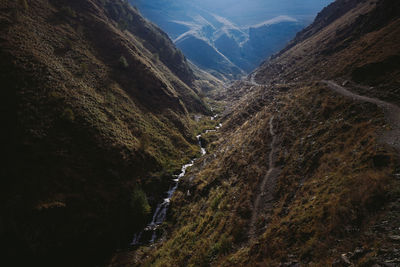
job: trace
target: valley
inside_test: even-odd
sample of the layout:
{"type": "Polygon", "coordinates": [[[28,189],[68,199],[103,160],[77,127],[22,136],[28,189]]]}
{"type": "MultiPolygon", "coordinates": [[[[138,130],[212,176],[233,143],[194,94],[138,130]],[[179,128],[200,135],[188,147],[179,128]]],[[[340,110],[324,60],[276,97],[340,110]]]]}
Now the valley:
{"type": "Polygon", "coordinates": [[[394,25],[400,23],[397,15],[381,21],[378,14],[389,6],[396,10],[396,4],[389,1],[337,1],[320,13],[312,25],[305,29],[283,50],[252,73],[246,79],[237,81],[217,94],[216,98],[226,104],[222,117],[223,126],[209,145],[210,154],[191,167],[173,197],[170,216],[164,227],[165,231],[159,242],[149,247],[141,247],[133,251],[116,255],[109,266],[149,265],[154,266],[373,266],[397,266],[399,246],[396,240],[399,205],[399,166],[398,133],[399,108],[397,104],[399,75],[397,67],[388,69],[383,83],[372,87],[368,81],[354,80],[349,74],[360,66],[373,64],[400,51],[391,42],[398,39],[394,25]],[[374,25],[374,30],[365,31],[360,37],[351,37],[362,19],[366,24],[374,25]],[[327,24],[320,26],[328,20],[324,16],[335,17],[327,24]],[[378,51],[367,44],[386,48],[378,51]],[[338,46],[344,39],[347,46],[338,46]],[[377,19],[371,22],[364,18],[377,19]]]}
{"type": "Polygon", "coordinates": [[[178,48],[180,48],[188,59],[200,67],[222,80],[240,79],[255,68],[263,61],[284,47],[295,35],[299,31],[309,24],[320,9],[332,1],[328,0],[315,2],[309,1],[282,4],[282,1],[271,0],[267,2],[253,0],[245,5],[236,1],[227,0],[213,1],[153,1],[131,0],[132,5],[136,6],[145,16],[167,32],[178,48]]]}
{"type": "Polygon", "coordinates": [[[229,0],[214,1],[68,0],[5,0],[0,5],[0,71],[5,142],[4,149],[8,157],[2,170],[0,218],[1,251],[6,266],[372,266],[398,266],[400,262],[400,69],[398,62],[400,51],[400,2],[387,0],[292,1],[254,0],[245,5],[229,0]]]}

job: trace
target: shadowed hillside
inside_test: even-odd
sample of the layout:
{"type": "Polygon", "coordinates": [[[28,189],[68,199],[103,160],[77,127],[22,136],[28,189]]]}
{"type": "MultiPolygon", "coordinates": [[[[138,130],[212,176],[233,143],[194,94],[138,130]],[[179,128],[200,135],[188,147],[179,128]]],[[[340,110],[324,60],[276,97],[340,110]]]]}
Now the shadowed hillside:
{"type": "Polygon", "coordinates": [[[183,55],[160,29],[143,18],[137,11],[122,1],[105,1],[22,0],[18,1],[3,1],[0,5],[0,24],[2,104],[2,115],[7,143],[4,147],[7,154],[17,156],[9,158],[2,169],[0,234],[2,242],[2,252],[16,265],[27,263],[35,265],[70,266],[87,266],[102,262],[116,248],[129,244],[134,233],[144,225],[150,214],[151,208],[168,185],[172,173],[178,170],[182,164],[199,152],[189,113],[206,114],[210,112],[198,95],[202,91],[194,85],[198,83],[183,55]]]}

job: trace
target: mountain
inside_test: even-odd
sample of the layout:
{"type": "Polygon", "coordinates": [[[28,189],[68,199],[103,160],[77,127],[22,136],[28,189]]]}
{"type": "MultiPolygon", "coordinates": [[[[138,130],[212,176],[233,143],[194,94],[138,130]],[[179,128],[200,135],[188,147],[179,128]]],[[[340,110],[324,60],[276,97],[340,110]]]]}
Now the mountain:
{"type": "Polygon", "coordinates": [[[89,266],[101,264],[115,248],[125,247],[131,241],[133,234],[147,222],[150,210],[168,187],[172,174],[180,169],[182,164],[199,153],[191,114],[211,114],[209,108],[203,101],[204,95],[200,87],[218,86],[219,81],[214,78],[209,81],[206,75],[201,74],[205,80],[199,80],[184,56],[164,32],[141,16],[138,11],[123,1],[67,0],[23,0],[19,1],[2,1],[0,5],[0,41],[1,47],[0,78],[2,89],[3,152],[8,156],[2,168],[0,234],[2,242],[1,249],[4,264],[8,266],[33,265],[48,266],[89,266]]]}
{"type": "Polygon", "coordinates": [[[331,1],[321,1],[317,3],[310,1],[296,1],[286,2],[272,0],[266,1],[251,0],[244,6],[241,2],[228,0],[215,2],[205,1],[153,1],[131,0],[132,4],[138,7],[145,16],[158,25],[169,34],[176,44],[192,62],[204,69],[210,71],[220,77],[225,77],[229,80],[236,79],[253,70],[266,58],[283,48],[289,40],[293,38],[296,33],[310,23],[317,10],[331,1]],[[204,52],[209,56],[202,57],[198,55],[204,52]]]}
{"type": "Polygon", "coordinates": [[[185,34],[176,39],[175,43],[192,62],[203,69],[215,74],[213,75],[223,80],[227,78],[230,79],[234,79],[234,78],[244,74],[243,71],[230,61],[227,57],[217,50],[206,40],[202,38],[195,35],[189,34],[185,34]]]}
{"type": "Polygon", "coordinates": [[[398,58],[399,52],[400,6],[397,0],[337,0],[321,11],[312,24],[297,34],[287,47],[265,62],[245,80],[238,81],[215,97],[227,105],[220,117],[222,128],[203,136],[208,153],[193,165],[180,184],[172,200],[168,219],[163,228],[165,235],[156,245],[132,249],[129,253],[115,256],[109,266],[120,266],[121,261],[134,265],[153,266],[397,266],[399,262],[400,183],[399,179],[400,161],[399,73],[398,58]]]}
{"type": "Polygon", "coordinates": [[[249,38],[248,42],[244,43],[242,49],[243,58],[246,58],[252,64],[245,70],[249,71],[254,70],[262,61],[281,49],[295,36],[297,32],[303,29],[304,25],[300,23],[295,19],[287,16],[279,16],[277,17],[250,27],[249,30],[249,38]]]}
{"type": "Polygon", "coordinates": [[[297,34],[296,38],[272,60],[268,61],[259,68],[256,75],[262,81],[279,83],[281,79],[289,81],[298,80],[308,80],[320,77],[352,82],[355,90],[366,95],[375,96],[399,104],[399,66],[398,62],[399,48],[397,44],[399,33],[396,22],[398,15],[399,6],[389,1],[380,1],[376,4],[366,5],[360,5],[359,1],[337,1],[338,3],[332,4],[319,13],[313,24],[297,34]],[[302,73],[301,77],[294,73],[302,73]],[[358,10],[354,8],[361,6],[358,10]],[[350,11],[354,13],[349,15],[350,11]]]}

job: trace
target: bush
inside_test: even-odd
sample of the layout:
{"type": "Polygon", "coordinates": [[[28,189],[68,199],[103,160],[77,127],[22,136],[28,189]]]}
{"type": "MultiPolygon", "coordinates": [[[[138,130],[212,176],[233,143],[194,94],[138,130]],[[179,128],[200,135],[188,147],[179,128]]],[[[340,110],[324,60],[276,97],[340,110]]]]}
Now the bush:
{"type": "Polygon", "coordinates": [[[144,224],[145,220],[150,213],[151,212],[151,208],[148,202],[146,195],[143,190],[137,187],[133,191],[131,195],[131,206],[133,210],[135,217],[136,218],[144,224]]]}
{"type": "Polygon", "coordinates": [[[125,69],[129,67],[129,65],[126,58],[123,56],[122,55],[119,59],[119,65],[123,68],[125,69]]]}
{"type": "Polygon", "coordinates": [[[71,108],[65,108],[63,112],[61,117],[65,120],[71,122],[73,122],[75,119],[74,113],[71,108]]]}

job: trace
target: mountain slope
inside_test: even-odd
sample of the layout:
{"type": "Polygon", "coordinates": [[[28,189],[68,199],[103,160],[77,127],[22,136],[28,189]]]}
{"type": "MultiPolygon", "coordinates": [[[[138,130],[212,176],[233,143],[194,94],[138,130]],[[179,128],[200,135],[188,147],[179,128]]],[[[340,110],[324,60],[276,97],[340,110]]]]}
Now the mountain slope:
{"type": "Polygon", "coordinates": [[[398,57],[400,53],[398,44],[399,40],[399,15],[400,7],[399,3],[391,1],[382,1],[362,3],[355,1],[338,1],[323,10],[317,17],[314,23],[301,32],[297,36],[288,47],[278,54],[276,58],[263,64],[258,71],[259,81],[266,81],[268,76],[269,81],[278,83],[282,80],[304,80],[317,79],[317,77],[332,78],[339,78],[343,81],[347,80],[354,81],[351,85],[360,93],[379,97],[399,104],[399,94],[400,69],[398,57]],[[370,85],[374,89],[369,89],[370,85]]]}
{"type": "Polygon", "coordinates": [[[191,112],[208,114],[209,110],[198,95],[195,77],[182,54],[161,30],[146,20],[134,9],[122,1],[102,1],[24,0],[18,1],[2,1],[0,8],[0,22],[2,105],[4,126],[5,154],[11,155],[2,169],[1,196],[1,223],[0,231],[4,261],[10,260],[17,266],[25,263],[58,266],[88,266],[102,263],[116,247],[122,247],[129,243],[133,233],[143,226],[153,204],[168,185],[171,173],[179,169],[181,164],[198,153],[197,141],[192,130],[191,112]]]}
{"type": "Polygon", "coordinates": [[[172,200],[172,208],[164,239],[152,248],[141,248],[128,254],[131,263],[161,266],[380,266],[399,264],[399,244],[400,184],[399,180],[400,158],[395,142],[399,137],[398,116],[398,68],[390,59],[399,52],[399,14],[397,1],[351,1],[339,0],[322,11],[313,24],[298,35],[288,47],[266,62],[249,77],[249,81],[239,81],[227,89],[224,101],[229,104],[222,116],[223,127],[220,132],[205,136],[210,153],[193,167],[184,180],[172,200]],[[361,68],[370,70],[371,66],[386,66],[372,68],[373,79],[354,80],[353,74],[361,68]],[[370,81],[379,83],[371,87],[370,81]]]}

